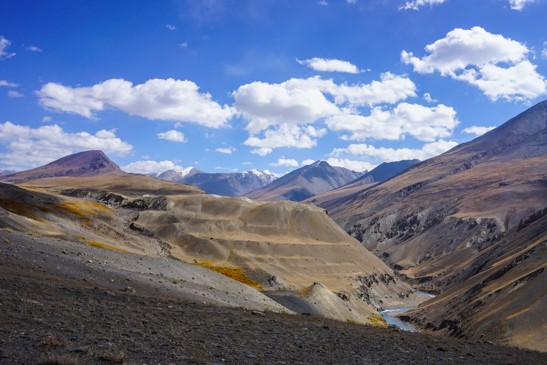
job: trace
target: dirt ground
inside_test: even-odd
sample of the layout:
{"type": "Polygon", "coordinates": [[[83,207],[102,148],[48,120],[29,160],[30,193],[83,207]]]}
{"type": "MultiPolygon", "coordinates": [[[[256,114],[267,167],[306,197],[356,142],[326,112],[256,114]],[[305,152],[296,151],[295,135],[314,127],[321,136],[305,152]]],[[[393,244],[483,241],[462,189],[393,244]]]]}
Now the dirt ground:
{"type": "Polygon", "coordinates": [[[112,284],[62,275],[58,267],[51,267],[47,252],[38,257],[42,264],[36,264],[38,250],[33,248],[37,243],[20,235],[4,236],[0,242],[0,364],[149,364],[415,364],[547,364],[547,354],[494,345],[487,343],[472,343],[420,333],[410,333],[392,329],[381,329],[299,315],[292,315],[206,305],[201,302],[172,297],[167,293],[142,287],[135,291],[112,284]]]}

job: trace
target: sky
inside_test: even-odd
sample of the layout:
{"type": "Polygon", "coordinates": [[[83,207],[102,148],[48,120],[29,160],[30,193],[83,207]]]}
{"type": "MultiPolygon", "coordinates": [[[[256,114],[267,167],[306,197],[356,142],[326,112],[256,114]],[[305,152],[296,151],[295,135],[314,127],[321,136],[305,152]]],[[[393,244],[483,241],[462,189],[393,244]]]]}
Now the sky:
{"type": "Polygon", "coordinates": [[[158,0],[154,1],[136,0],[1,0],[0,5],[0,169],[21,170],[39,166],[75,152],[99,148],[126,171],[148,173],[193,167],[210,173],[259,169],[281,174],[319,159],[357,171],[369,170],[383,162],[430,158],[484,133],[547,98],[547,0],[158,0]]]}

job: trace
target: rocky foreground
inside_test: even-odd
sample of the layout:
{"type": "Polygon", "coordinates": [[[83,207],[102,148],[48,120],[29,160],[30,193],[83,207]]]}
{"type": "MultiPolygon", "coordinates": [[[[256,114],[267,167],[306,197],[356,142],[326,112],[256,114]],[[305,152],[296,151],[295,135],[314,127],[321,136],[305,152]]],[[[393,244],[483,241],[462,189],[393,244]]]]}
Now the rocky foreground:
{"type": "Polygon", "coordinates": [[[417,333],[407,333],[392,329],[382,329],[300,315],[292,315],[205,305],[202,301],[177,299],[167,292],[142,285],[136,290],[128,283],[120,283],[123,277],[110,273],[110,281],[98,276],[96,280],[63,275],[62,261],[50,261],[37,237],[3,231],[0,234],[0,364],[106,364],[110,363],[143,364],[425,364],[538,364],[547,362],[547,354],[484,343],[474,343],[417,333]],[[42,247],[41,252],[31,247],[42,247]]]}

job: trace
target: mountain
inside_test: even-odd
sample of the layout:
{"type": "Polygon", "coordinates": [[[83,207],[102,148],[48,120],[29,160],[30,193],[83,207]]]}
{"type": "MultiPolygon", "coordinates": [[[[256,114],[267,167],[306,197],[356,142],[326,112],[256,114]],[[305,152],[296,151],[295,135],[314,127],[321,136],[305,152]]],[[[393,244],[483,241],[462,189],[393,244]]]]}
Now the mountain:
{"type": "Polygon", "coordinates": [[[325,161],[316,161],[314,163],[295,170],[274,181],[270,184],[260,189],[251,192],[245,195],[252,199],[267,201],[287,200],[296,201],[301,201],[323,192],[336,188],[356,179],[363,174],[340,167],[334,167],[330,165],[325,161]]]}
{"type": "Polygon", "coordinates": [[[345,185],[340,187],[314,196],[306,201],[320,206],[326,202],[336,200],[336,198],[343,198],[350,195],[354,192],[362,190],[362,189],[387,180],[401,173],[419,162],[419,160],[402,160],[402,161],[382,163],[377,167],[345,185]]]}
{"type": "Polygon", "coordinates": [[[201,173],[201,171],[192,167],[181,170],[176,170],[172,169],[160,173],[156,173],[148,175],[155,178],[167,181],[176,182],[181,182],[184,178],[192,175],[197,173],[201,173]]]}
{"type": "MultiPolygon", "coordinates": [[[[499,127],[470,142],[460,145],[441,155],[415,165],[403,173],[382,183],[354,190],[344,196],[337,196],[319,203],[337,223],[369,249],[424,290],[445,293],[460,285],[457,274],[470,264],[504,232],[517,226],[532,214],[547,207],[547,101],[543,101],[508,121],[499,127]]],[[[496,340],[517,344],[525,340],[523,332],[520,338],[512,337],[508,317],[500,319],[496,340]]],[[[513,301],[522,301],[523,306],[532,305],[533,296],[515,296],[506,296],[507,306],[513,301]]],[[[485,304],[476,308],[476,319],[485,314],[489,307],[489,297],[480,297],[485,304]]],[[[487,267],[475,266],[474,275],[481,275],[487,267]]],[[[540,304],[543,311],[547,311],[545,299],[540,304]]],[[[467,336],[479,328],[468,328],[467,336]]],[[[536,269],[542,269],[537,260],[536,269]]],[[[532,311],[527,319],[533,320],[532,311]]],[[[529,282],[520,282],[525,287],[529,282]]]]}
{"type": "Polygon", "coordinates": [[[67,176],[80,177],[106,175],[115,175],[126,174],[100,150],[92,150],[77,153],[67,156],[40,167],[20,172],[7,175],[2,177],[2,181],[14,183],[18,183],[31,180],[49,177],[56,177],[67,176]]]}
{"type": "Polygon", "coordinates": [[[241,196],[253,190],[259,189],[275,180],[277,176],[267,171],[261,171],[255,169],[239,173],[207,173],[195,169],[191,169],[183,176],[179,178],[172,178],[173,174],[169,175],[169,172],[164,172],[157,177],[160,178],[185,184],[195,185],[206,192],[212,194],[226,196],[241,196]]]}

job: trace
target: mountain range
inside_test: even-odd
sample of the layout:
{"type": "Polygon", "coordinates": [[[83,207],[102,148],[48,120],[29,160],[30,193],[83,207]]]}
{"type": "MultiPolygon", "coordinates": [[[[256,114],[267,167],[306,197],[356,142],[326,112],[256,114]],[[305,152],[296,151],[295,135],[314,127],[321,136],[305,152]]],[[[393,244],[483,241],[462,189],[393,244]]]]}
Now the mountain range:
{"type": "Polygon", "coordinates": [[[289,200],[294,201],[301,201],[320,193],[325,192],[345,184],[358,178],[362,173],[353,171],[342,167],[336,167],[332,166],[325,161],[318,160],[311,164],[295,170],[281,177],[264,187],[253,191],[245,195],[252,199],[267,201],[289,200]]]}
{"type": "MultiPolygon", "coordinates": [[[[545,322],[533,322],[537,312],[547,310],[544,275],[534,274],[543,272],[546,260],[543,248],[547,239],[546,228],[535,230],[535,236],[529,240],[520,238],[503,243],[507,256],[501,255],[498,241],[505,232],[518,226],[532,215],[547,207],[547,101],[544,101],[508,121],[499,127],[470,142],[460,145],[441,155],[415,165],[403,173],[380,184],[353,189],[337,194],[329,193],[314,198],[315,203],[328,210],[330,216],[352,236],[423,290],[442,293],[435,302],[440,303],[450,292],[453,297],[466,298],[472,301],[475,318],[484,320],[482,327],[497,328],[482,335],[486,339],[502,339],[508,343],[537,348],[544,346],[537,336],[533,338],[529,335],[541,330],[545,322]],[[510,309],[502,316],[488,315],[494,299],[488,291],[513,287],[507,293],[504,305],[510,309]],[[485,275],[488,270],[495,273],[489,281],[494,280],[491,285],[481,285],[473,289],[473,296],[462,296],[473,275],[485,275]],[[530,290],[541,290],[542,299],[530,294],[530,290]],[[521,267],[522,255],[530,250],[534,252],[525,255],[527,264],[521,267]],[[511,270],[518,265],[520,270],[511,270]],[[507,246],[515,252],[509,253],[507,246]]],[[[428,328],[448,331],[456,335],[475,336],[479,330],[466,321],[464,306],[455,308],[461,317],[444,323],[440,320],[426,324],[428,328]]],[[[438,317],[442,317],[442,306],[437,305],[438,317]]],[[[423,320],[427,311],[425,306],[420,316],[423,320]]]]}

